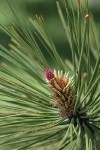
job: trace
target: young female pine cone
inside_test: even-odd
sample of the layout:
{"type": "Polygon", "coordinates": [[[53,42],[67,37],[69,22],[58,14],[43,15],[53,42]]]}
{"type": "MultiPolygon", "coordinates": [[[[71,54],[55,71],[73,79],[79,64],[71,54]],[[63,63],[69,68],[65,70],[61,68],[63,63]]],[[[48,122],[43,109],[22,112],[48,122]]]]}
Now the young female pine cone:
{"type": "Polygon", "coordinates": [[[75,102],[75,93],[73,87],[73,80],[67,77],[69,76],[65,74],[67,73],[63,74],[62,73],[62,72],[55,73],[57,72],[55,71],[50,70],[52,69],[46,69],[45,73],[44,74],[47,80],[48,84],[52,91],[54,99],[54,105],[58,107],[61,115],[63,117],[71,117],[73,114],[75,102]]]}

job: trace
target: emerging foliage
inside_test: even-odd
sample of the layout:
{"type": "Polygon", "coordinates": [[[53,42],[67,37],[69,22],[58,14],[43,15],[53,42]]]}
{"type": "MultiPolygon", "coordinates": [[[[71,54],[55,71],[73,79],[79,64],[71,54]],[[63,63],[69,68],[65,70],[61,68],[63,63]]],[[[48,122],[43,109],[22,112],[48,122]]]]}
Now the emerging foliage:
{"type": "Polygon", "coordinates": [[[67,149],[68,150],[98,150],[97,143],[99,139],[100,133],[100,83],[99,85],[100,77],[100,40],[96,33],[94,26],[92,15],[90,13],[88,7],[88,0],[85,1],[83,6],[80,2],[80,0],[75,1],[78,7],[77,8],[77,13],[74,8],[73,0],[65,0],[64,3],[66,13],[65,14],[59,1],[56,1],[58,11],[70,48],[72,55],[72,60],[66,59],[66,61],[60,56],[47,30],[43,18],[36,16],[36,20],[29,18],[30,21],[36,31],[34,35],[22,16],[18,8],[10,0],[9,4],[16,19],[16,25],[12,25],[11,27],[7,27],[0,25],[1,29],[11,38],[11,43],[9,44],[10,50],[6,49],[4,46],[0,45],[0,57],[2,60],[0,63],[0,150],[32,150],[42,148],[57,150],[67,149]],[[41,44],[45,50],[50,56],[55,67],[54,69],[45,57],[40,46],[41,44]],[[60,71],[60,75],[56,75],[55,71],[51,71],[56,68],[60,71]],[[71,71],[73,75],[73,80],[70,76],[71,71]],[[41,40],[39,45],[36,39],[41,40]],[[65,75],[69,70],[69,75],[65,75]],[[47,68],[53,68],[51,69],[47,70],[47,68]],[[56,104],[54,105],[54,99],[56,104]],[[58,113],[60,109],[61,113],[58,113]]]}

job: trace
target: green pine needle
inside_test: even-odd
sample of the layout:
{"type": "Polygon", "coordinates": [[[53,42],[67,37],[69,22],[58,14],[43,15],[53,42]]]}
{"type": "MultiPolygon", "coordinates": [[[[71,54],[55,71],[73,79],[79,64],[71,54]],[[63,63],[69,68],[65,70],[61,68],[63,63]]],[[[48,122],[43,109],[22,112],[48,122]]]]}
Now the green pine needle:
{"type": "MultiPolygon", "coordinates": [[[[0,57],[2,60],[0,63],[0,150],[37,150],[41,149],[66,150],[98,150],[98,146],[97,142],[99,141],[100,133],[100,40],[97,34],[94,26],[94,22],[92,16],[89,11],[88,6],[88,0],[85,1],[84,5],[81,4],[80,0],[76,1],[78,7],[76,8],[77,12],[75,13],[73,0],[69,1],[65,0],[64,7],[65,5],[65,11],[64,13],[60,1],[56,1],[58,12],[60,18],[65,31],[65,38],[66,36],[70,46],[70,50],[72,54],[72,60],[67,59],[63,60],[57,50],[55,45],[46,28],[46,24],[41,16],[40,17],[36,16],[36,19],[29,18],[30,23],[34,26],[35,34],[32,33],[29,26],[18,8],[16,2],[8,1],[9,5],[16,20],[15,24],[12,24],[11,27],[6,27],[1,24],[0,27],[4,33],[8,35],[11,39],[11,43],[9,45],[9,49],[6,49],[4,46],[0,45],[0,57]],[[64,117],[60,115],[58,108],[53,105],[54,99],[52,88],[48,84],[44,75],[44,73],[47,68],[55,69],[56,68],[64,73],[69,71],[73,76],[73,85],[75,105],[74,106],[73,113],[69,116],[64,117]],[[42,51],[41,44],[45,50],[49,55],[51,57],[53,66],[50,65],[47,59],[42,51]],[[40,43],[40,45],[37,41],[37,37],[40,43]],[[94,60],[94,64],[92,63],[94,60]]],[[[57,87],[59,86],[55,83],[54,83],[57,87]]],[[[57,93],[56,86],[55,88],[57,93]]],[[[61,100],[62,102],[63,96],[61,100]]]]}

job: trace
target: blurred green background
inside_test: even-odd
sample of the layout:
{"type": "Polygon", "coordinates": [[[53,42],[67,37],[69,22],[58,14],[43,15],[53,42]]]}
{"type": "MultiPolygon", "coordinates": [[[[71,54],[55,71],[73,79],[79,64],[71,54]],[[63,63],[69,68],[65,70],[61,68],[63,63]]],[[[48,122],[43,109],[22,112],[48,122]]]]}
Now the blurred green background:
{"type": "MultiPolygon", "coordinates": [[[[57,0],[15,0],[23,14],[25,18],[27,21],[30,16],[34,19],[36,14],[41,15],[43,16],[47,26],[47,28],[54,41],[55,44],[60,53],[63,57],[70,56],[70,55],[69,51],[64,52],[67,48],[68,50],[67,41],[65,37],[64,31],[61,23],[57,12],[56,1],[57,0]]],[[[7,0],[0,0],[0,24],[2,24],[8,26],[13,22],[13,16],[11,11],[9,7],[8,6],[7,0]]],[[[89,6],[91,11],[92,11],[96,24],[97,29],[100,34],[100,0],[89,0],[89,6]]],[[[4,33],[0,31],[0,43],[6,46],[7,47],[10,40],[4,33]]],[[[75,2],[78,0],[72,0],[75,2]]],[[[13,2],[13,1],[14,0],[10,1],[13,2]]],[[[61,0],[60,0],[61,2],[63,1],[61,0]]],[[[32,29],[32,26],[31,27],[32,29]]]]}

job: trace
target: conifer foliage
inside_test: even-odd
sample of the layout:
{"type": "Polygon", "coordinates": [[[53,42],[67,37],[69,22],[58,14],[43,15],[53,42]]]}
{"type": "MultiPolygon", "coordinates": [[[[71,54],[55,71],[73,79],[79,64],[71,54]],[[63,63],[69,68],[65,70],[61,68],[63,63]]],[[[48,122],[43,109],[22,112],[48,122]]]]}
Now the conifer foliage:
{"type": "MultiPolygon", "coordinates": [[[[8,35],[11,39],[8,49],[1,45],[0,46],[0,57],[2,61],[0,61],[0,150],[45,150],[43,149],[51,150],[99,150],[98,146],[100,133],[100,61],[100,40],[95,29],[94,23],[92,15],[89,11],[88,4],[88,0],[84,0],[81,4],[81,0],[65,0],[63,4],[60,0],[55,2],[57,5],[58,14],[65,32],[65,37],[69,44],[69,51],[71,51],[72,57],[71,61],[67,58],[65,60],[60,56],[52,39],[46,28],[46,25],[42,17],[35,16],[37,19],[29,18],[30,24],[32,24],[36,34],[32,33],[29,26],[17,6],[15,1],[14,3],[10,0],[9,5],[13,14],[16,19],[16,23],[11,25],[11,27],[6,27],[1,24],[0,27],[4,33],[8,35]],[[42,48],[52,57],[53,66],[50,65],[42,50],[42,48]],[[64,4],[64,9],[62,8],[64,4]]],[[[67,52],[68,49],[64,50],[67,52]]]]}

